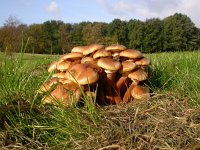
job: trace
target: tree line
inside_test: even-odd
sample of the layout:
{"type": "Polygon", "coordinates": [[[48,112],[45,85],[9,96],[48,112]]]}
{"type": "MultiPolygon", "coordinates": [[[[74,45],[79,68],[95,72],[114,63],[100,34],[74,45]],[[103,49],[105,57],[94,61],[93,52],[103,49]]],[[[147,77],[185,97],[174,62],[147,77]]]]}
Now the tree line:
{"type": "Polygon", "coordinates": [[[69,52],[73,47],[83,45],[87,45],[95,43],[107,45],[115,44],[119,43],[124,45],[129,48],[133,49],[137,49],[145,53],[163,52],[174,51],[189,51],[196,50],[200,48],[200,29],[196,27],[189,17],[183,14],[179,13],[174,14],[163,19],[154,18],[144,21],[133,19],[127,21],[123,21],[119,19],[114,19],[111,23],[97,22],[84,22],[71,24],[69,23],[64,23],[63,21],[51,20],[45,22],[41,24],[34,24],[28,25],[20,23],[16,18],[10,17],[6,20],[4,24],[0,29],[0,52],[19,52],[22,43],[22,39],[29,39],[28,45],[25,51],[29,53],[52,54],[61,54],[69,52]]]}

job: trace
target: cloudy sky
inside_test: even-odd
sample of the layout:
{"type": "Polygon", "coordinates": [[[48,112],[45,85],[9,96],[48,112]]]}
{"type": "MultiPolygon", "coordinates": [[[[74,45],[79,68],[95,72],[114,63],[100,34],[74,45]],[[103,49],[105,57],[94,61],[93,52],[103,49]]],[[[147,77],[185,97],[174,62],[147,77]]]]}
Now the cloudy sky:
{"type": "Polygon", "coordinates": [[[7,20],[9,16],[14,16],[18,18],[22,22],[26,24],[41,23],[45,21],[54,19],[63,21],[69,23],[77,23],[83,21],[94,21],[111,22],[114,18],[119,18],[123,20],[136,19],[144,20],[150,18],[157,17],[162,19],[167,16],[172,15],[176,12],[182,13],[188,15],[197,26],[200,27],[200,0],[0,0],[0,27],[7,20]]]}

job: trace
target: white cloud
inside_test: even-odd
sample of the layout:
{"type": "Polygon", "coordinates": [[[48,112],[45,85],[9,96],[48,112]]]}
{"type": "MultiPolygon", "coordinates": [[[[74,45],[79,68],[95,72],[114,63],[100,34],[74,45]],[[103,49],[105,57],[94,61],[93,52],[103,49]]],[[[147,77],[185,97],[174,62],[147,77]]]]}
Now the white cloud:
{"type": "Polygon", "coordinates": [[[60,14],[60,9],[56,1],[53,1],[48,5],[47,10],[48,12],[52,13],[57,16],[61,15],[60,14]]]}
{"type": "Polygon", "coordinates": [[[197,26],[200,26],[200,18],[199,20],[200,9],[199,0],[189,0],[191,1],[185,0],[97,0],[98,3],[109,13],[115,17],[122,19],[129,19],[134,18],[144,20],[148,18],[158,17],[162,19],[177,12],[178,13],[182,13],[188,15],[197,26]]]}

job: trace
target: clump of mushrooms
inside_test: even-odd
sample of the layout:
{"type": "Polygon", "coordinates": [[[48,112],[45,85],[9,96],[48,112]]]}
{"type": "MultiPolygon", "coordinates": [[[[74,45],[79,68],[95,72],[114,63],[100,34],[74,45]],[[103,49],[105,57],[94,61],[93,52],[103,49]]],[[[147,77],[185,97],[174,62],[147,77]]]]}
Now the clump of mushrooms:
{"type": "Polygon", "coordinates": [[[132,101],[147,99],[150,97],[149,89],[143,85],[144,81],[148,78],[148,74],[146,70],[151,63],[149,59],[145,57],[140,51],[131,49],[127,49],[125,46],[117,44],[106,47],[104,45],[96,44],[85,46],[78,46],[73,48],[70,53],[65,54],[60,57],[58,61],[54,61],[48,68],[48,72],[52,73],[51,78],[42,84],[38,91],[40,93],[48,93],[48,95],[46,94],[43,99],[43,103],[50,103],[54,105],[60,103],[67,107],[73,103],[77,103],[84,100],[83,96],[84,92],[86,95],[95,99],[97,104],[102,105],[118,105],[122,102],[126,103],[132,101]]]}

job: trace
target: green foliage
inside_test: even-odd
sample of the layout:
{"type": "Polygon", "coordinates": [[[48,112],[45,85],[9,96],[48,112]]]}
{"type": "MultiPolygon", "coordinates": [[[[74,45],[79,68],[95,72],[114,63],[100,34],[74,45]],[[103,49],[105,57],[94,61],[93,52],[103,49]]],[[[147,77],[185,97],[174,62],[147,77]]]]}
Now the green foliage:
{"type": "Polygon", "coordinates": [[[179,14],[177,13],[172,16],[170,16],[166,18],[163,20],[164,24],[164,30],[163,28],[164,36],[164,47],[163,45],[164,51],[174,51],[183,50],[181,51],[190,50],[194,50],[195,47],[196,49],[197,43],[197,32],[196,28],[190,19],[190,18],[185,15],[179,14]]]}
{"type": "Polygon", "coordinates": [[[30,37],[30,42],[28,46],[27,52],[31,53],[48,54],[61,54],[66,53],[71,51],[74,46],[87,45],[97,43],[106,45],[117,44],[117,43],[122,44],[130,48],[138,49],[145,53],[163,52],[174,51],[189,51],[196,50],[200,48],[200,29],[196,27],[189,17],[183,14],[175,13],[174,15],[167,17],[162,20],[155,18],[150,19],[143,21],[132,19],[128,21],[123,21],[119,19],[114,19],[111,23],[95,22],[83,22],[72,24],[54,20],[47,21],[42,24],[34,24],[27,26],[22,24],[16,19],[10,19],[6,20],[4,26],[0,28],[0,51],[6,51],[9,53],[15,52],[19,52],[21,37],[30,37]]]}

